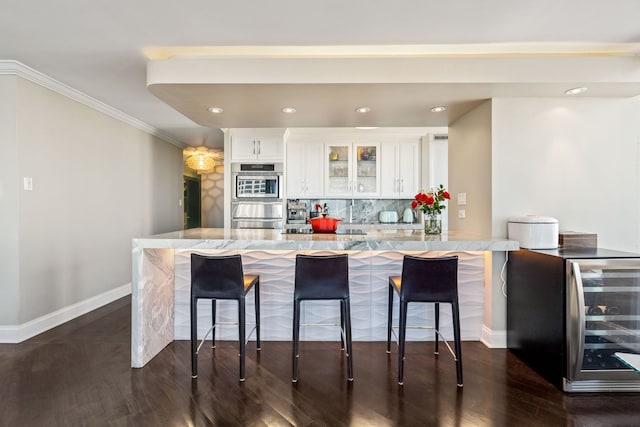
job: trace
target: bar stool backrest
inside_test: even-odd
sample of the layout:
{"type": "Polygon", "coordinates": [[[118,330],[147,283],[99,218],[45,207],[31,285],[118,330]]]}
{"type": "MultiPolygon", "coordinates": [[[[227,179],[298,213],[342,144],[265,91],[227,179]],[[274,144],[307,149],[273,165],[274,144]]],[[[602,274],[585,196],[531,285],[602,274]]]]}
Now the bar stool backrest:
{"type": "Polygon", "coordinates": [[[348,258],[347,254],[332,255],[303,255],[299,254],[296,256],[295,277],[295,286],[294,297],[298,299],[336,299],[349,297],[348,262],[348,258]]]}
{"type": "Polygon", "coordinates": [[[458,256],[431,258],[425,258],[405,255],[403,261],[400,297],[405,300],[411,301],[432,302],[452,302],[458,300],[457,281],[457,274],[458,256]]]}
{"type": "Polygon", "coordinates": [[[243,269],[240,255],[220,256],[207,256],[191,253],[191,288],[192,292],[200,297],[209,298],[233,298],[243,296],[244,288],[243,269]]]}

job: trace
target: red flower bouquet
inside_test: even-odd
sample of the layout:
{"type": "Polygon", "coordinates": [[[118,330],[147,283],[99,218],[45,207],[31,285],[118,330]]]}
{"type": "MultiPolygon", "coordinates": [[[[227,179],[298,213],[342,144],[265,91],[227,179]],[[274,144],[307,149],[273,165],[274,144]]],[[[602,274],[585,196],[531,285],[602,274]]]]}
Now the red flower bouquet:
{"type": "Polygon", "coordinates": [[[450,195],[446,190],[442,184],[437,188],[425,193],[421,192],[415,195],[415,200],[411,202],[412,209],[417,209],[427,214],[441,214],[446,207],[443,202],[450,199],[450,195]]]}

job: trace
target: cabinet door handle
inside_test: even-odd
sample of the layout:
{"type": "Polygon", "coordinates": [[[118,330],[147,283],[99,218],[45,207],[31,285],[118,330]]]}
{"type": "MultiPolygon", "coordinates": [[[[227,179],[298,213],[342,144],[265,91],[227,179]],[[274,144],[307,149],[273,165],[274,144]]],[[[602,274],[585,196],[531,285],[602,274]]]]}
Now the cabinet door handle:
{"type": "Polygon", "coordinates": [[[256,153],[256,142],[257,141],[253,140],[253,150],[252,154],[255,155],[256,153]]]}
{"type": "Polygon", "coordinates": [[[401,177],[400,182],[400,192],[404,192],[404,181],[401,177]]]}
{"type": "Polygon", "coordinates": [[[257,141],[258,147],[258,155],[261,155],[261,141],[259,140],[257,141]]]}

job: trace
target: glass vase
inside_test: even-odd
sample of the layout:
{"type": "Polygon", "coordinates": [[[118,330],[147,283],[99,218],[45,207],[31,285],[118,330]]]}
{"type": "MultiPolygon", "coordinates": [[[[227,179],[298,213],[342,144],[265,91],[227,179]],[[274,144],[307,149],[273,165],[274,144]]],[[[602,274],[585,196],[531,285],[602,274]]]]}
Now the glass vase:
{"type": "Polygon", "coordinates": [[[425,234],[430,235],[436,235],[441,234],[442,230],[442,222],[440,214],[436,214],[424,213],[424,228],[425,234]]]}

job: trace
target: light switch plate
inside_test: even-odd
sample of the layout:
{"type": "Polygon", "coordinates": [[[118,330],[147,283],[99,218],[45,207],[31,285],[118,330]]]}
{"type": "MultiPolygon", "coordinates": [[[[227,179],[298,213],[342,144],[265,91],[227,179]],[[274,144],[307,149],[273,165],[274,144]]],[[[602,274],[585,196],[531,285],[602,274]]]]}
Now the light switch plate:
{"type": "Polygon", "coordinates": [[[457,196],[457,204],[460,205],[466,205],[466,192],[462,193],[458,193],[457,196]]]}
{"type": "Polygon", "coordinates": [[[32,191],[33,189],[33,181],[31,177],[24,177],[24,190],[27,191],[32,191]]]}
{"type": "Polygon", "coordinates": [[[466,211],[463,209],[459,210],[458,211],[458,218],[462,219],[466,218],[466,211]]]}

